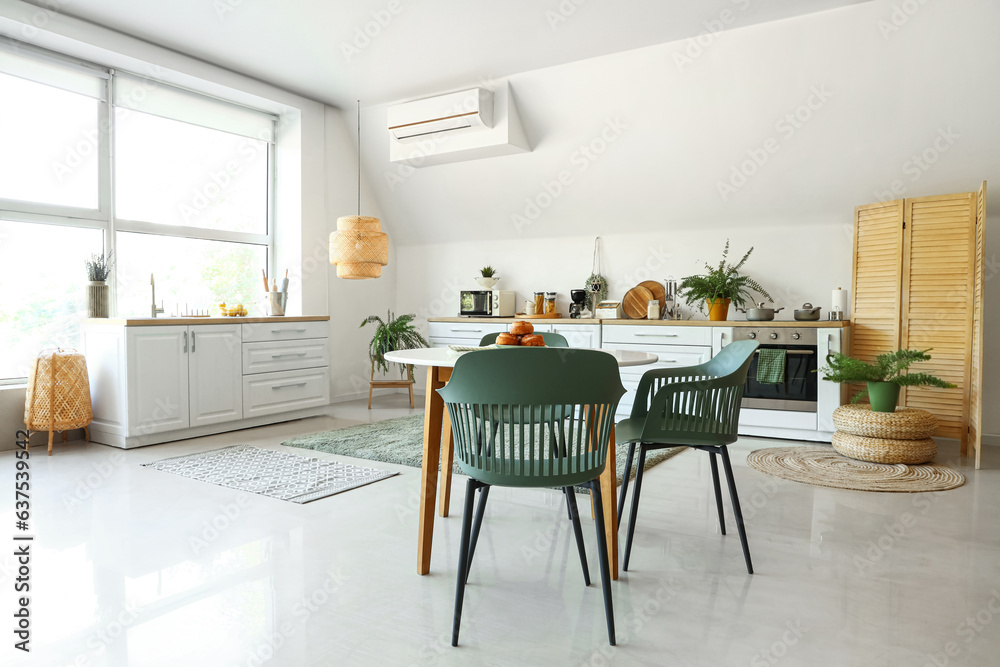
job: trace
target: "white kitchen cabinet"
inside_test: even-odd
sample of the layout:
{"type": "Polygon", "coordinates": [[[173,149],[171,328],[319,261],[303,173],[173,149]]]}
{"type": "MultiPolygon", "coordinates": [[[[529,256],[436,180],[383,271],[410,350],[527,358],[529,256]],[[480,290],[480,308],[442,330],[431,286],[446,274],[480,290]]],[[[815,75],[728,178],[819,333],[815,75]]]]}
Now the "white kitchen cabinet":
{"type": "Polygon", "coordinates": [[[189,399],[188,328],[181,326],[151,326],[127,329],[126,336],[127,436],[147,435],[189,427],[189,399]]]}
{"type": "Polygon", "coordinates": [[[324,321],[297,321],[292,318],[263,319],[241,324],[148,324],[148,320],[89,320],[83,327],[84,352],[87,358],[94,415],[90,431],[93,441],[128,448],[323,414],[329,402],[329,374],[328,323],[324,321]]]}
{"type": "Polygon", "coordinates": [[[552,324],[551,331],[562,335],[566,338],[570,348],[582,348],[599,349],[601,346],[601,325],[572,324],[552,324]]]}
{"type": "Polygon", "coordinates": [[[188,327],[190,342],[188,361],[190,421],[189,426],[193,427],[238,420],[243,418],[242,366],[240,350],[242,345],[240,325],[205,325],[188,327]]]}

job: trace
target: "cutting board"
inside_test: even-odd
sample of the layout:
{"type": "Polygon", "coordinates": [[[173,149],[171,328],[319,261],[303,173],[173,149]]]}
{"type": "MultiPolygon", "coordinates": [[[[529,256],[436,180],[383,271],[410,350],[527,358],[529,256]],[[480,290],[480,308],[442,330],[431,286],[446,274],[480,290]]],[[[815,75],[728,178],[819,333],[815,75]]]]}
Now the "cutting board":
{"type": "Polygon", "coordinates": [[[627,318],[634,319],[645,319],[647,315],[647,310],[648,302],[655,298],[652,291],[646,287],[639,285],[630,290],[626,293],[622,302],[623,310],[627,318]]]}
{"type": "Polygon", "coordinates": [[[666,306],[665,300],[666,290],[664,285],[657,281],[648,280],[640,283],[639,285],[648,289],[653,293],[653,299],[659,300],[660,308],[660,314],[662,315],[666,306]]]}

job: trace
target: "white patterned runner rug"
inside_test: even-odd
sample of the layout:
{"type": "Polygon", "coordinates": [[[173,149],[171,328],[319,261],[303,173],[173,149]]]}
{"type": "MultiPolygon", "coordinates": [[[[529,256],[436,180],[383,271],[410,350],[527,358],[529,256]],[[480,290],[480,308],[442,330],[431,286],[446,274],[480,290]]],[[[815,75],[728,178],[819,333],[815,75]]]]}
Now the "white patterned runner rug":
{"type": "Polygon", "coordinates": [[[229,488],[302,504],[385,479],[400,473],[333,461],[301,456],[247,445],[237,445],[229,447],[142,464],[142,466],[229,488]]]}

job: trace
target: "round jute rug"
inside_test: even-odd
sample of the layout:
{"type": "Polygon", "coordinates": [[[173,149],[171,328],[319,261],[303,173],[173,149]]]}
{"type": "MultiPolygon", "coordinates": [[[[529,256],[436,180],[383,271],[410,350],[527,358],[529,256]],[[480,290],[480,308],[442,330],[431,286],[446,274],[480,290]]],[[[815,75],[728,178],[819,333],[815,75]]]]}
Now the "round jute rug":
{"type": "Polygon", "coordinates": [[[756,470],[785,479],[822,486],[851,490],[910,493],[946,490],[958,487],[965,483],[965,477],[960,473],[946,466],[931,464],[916,465],[871,463],[844,457],[829,447],[815,446],[796,446],[755,450],[747,457],[747,463],[756,470]]]}

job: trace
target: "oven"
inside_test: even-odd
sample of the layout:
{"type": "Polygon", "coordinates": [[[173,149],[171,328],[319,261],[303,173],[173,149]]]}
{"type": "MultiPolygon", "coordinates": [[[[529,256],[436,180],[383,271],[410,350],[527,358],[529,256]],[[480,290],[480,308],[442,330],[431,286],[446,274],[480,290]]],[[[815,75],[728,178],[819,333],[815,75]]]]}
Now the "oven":
{"type": "Polygon", "coordinates": [[[818,366],[817,328],[753,327],[736,327],[733,333],[733,340],[755,340],[761,343],[751,362],[745,386],[742,407],[748,408],[817,413],[818,366]],[[773,383],[758,382],[757,374],[760,351],[766,349],[784,349],[786,357],[783,382],[773,383]]]}

